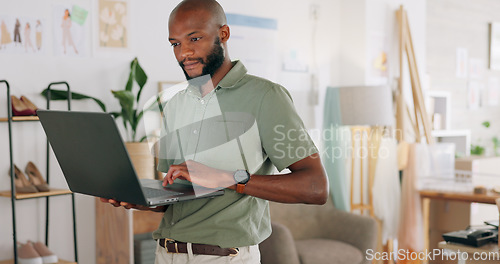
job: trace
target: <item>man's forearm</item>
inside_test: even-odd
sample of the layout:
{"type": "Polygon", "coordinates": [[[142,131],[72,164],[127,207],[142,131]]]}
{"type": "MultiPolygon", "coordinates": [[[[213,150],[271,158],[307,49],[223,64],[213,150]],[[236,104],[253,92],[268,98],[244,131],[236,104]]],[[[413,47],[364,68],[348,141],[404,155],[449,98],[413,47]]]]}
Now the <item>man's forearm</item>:
{"type": "MultiPolygon", "coordinates": [[[[272,201],[284,203],[324,204],[327,200],[329,187],[328,186],[328,180],[318,157],[314,155],[309,157],[290,166],[291,173],[276,175],[252,175],[251,179],[246,185],[243,192],[245,194],[272,201]]],[[[231,185],[229,189],[236,190],[236,185],[231,185]]]]}
{"type": "MultiPolygon", "coordinates": [[[[306,177],[311,175],[307,172],[293,172],[293,173],[278,175],[253,175],[250,181],[245,185],[244,194],[245,194],[272,201],[284,203],[324,204],[326,201],[328,193],[327,181],[317,179],[312,181],[311,178],[320,178],[318,177],[306,177]]],[[[236,190],[236,185],[228,187],[230,189],[236,190]]]]}

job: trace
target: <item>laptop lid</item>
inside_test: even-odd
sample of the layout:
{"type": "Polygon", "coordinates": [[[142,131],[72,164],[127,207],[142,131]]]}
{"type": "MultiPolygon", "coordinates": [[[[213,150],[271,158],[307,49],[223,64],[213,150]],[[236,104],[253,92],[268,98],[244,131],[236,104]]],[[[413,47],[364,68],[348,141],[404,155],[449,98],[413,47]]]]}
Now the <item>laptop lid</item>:
{"type": "MultiPolygon", "coordinates": [[[[180,199],[155,199],[159,204],[154,204],[148,201],[144,195],[143,191],[118,130],[114,119],[111,114],[94,112],[58,111],[38,110],[37,113],[71,191],[94,196],[114,199],[140,205],[157,205],[186,200],[187,196],[180,199]]],[[[192,199],[199,198],[194,193],[184,192],[192,199]]],[[[208,196],[215,195],[221,195],[222,189],[212,194],[204,193],[208,196]]]]}

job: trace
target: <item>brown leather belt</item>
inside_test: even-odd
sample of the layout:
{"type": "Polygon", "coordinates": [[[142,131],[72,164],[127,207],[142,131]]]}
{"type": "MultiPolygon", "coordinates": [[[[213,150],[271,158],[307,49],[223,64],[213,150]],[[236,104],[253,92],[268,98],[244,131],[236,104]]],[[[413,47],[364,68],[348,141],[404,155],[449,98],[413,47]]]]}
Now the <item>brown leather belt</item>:
{"type": "MultiPolygon", "coordinates": [[[[192,244],[193,254],[204,255],[227,256],[235,256],[239,253],[237,248],[222,248],[218,246],[201,244],[192,244]]],[[[171,239],[162,239],[164,238],[158,240],[161,247],[165,248],[168,253],[188,253],[187,248],[187,243],[183,242],[179,242],[171,239]]]]}

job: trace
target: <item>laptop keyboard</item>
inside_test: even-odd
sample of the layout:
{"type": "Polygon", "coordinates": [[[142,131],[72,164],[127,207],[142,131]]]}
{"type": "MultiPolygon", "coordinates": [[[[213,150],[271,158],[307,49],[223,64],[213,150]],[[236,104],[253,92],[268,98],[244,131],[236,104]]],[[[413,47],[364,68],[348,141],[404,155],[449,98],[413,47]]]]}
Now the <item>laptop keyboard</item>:
{"type": "Polygon", "coordinates": [[[183,194],[183,193],[167,190],[162,189],[158,189],[146,187],[142,187],[145,197],[152,198],[164,196],[174,196],[183,194]]]}

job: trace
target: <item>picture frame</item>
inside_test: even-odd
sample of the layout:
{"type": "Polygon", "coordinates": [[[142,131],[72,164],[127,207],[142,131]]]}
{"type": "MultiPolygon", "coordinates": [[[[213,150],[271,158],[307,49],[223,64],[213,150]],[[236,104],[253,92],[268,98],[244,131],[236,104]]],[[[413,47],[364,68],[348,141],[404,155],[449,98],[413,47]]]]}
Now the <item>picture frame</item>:
{"type": "Polygon", "coordinates": [[[164,91],[165,91],[169,88],[178,84],[182,83],[182,81],[158,81],[158,94],[159,94],[164,91]]]}
{"type": "Polygon", "coordinates": [[[133,19],[130,5],[130,0],[99,0],[95,1],[92,1],[92,8],[94,15],[92,19],[92,45],[93,55],[96,57],[110,58],[108,57],[118,57],[131,54],[134,49],[134,42],[130,40],[134,38],[133,30],[131,30],[131,26],[133,19]]]}

